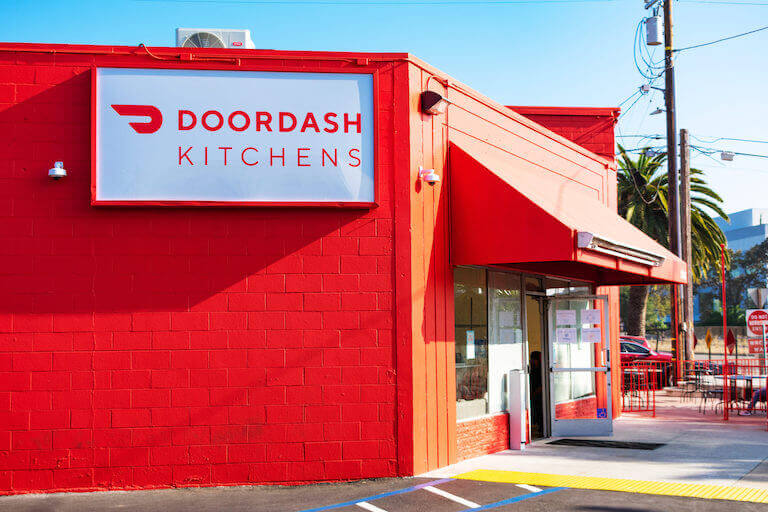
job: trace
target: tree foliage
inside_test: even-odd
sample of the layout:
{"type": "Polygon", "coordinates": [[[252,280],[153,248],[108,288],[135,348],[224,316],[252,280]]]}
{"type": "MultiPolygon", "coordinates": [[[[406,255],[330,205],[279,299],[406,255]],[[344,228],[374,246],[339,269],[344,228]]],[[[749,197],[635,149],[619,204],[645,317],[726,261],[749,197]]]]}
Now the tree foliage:
{"type": "MultiPolygon", "coordinates": [[[[666,153],[647,158],[644,150],[634,161],[621,145],[619,146],[618,195],[619,214],[663,246],[668,247],[668,180],[665,163],[666,153]]],[[[698,282],[707,277],[709,271],[713,268],[719,269],[720,253],[720,244],[726,242],[726,237],[715,221],[710,211],[728,221],[728,216],[721,207],[722,198],[706,184],[703,171],[691,168],[690,172],[691,194],[692,271],[694,281],[698,282]]]]}
{"type": "MultiPolygon", "coordinates": [[[[732,325],[743,325],[745,321],[745,310],[757,307],[750,298],[748,292],[749,288],[765,288],[768,277],[768,239],[745,251],[728,251],[730,258],[730,265],[726,266],[726,288],[727,322],[732,325]]],[[[706,325],[720,325],[722,321],[721,290],[721,279],[719,273],[713,273],[699,283],[694,289],[694,293],[699,297],[700,315],[700,323],[706,325]]]]}
{"type": "MultiPolygon", "coordinates": [[[[667,154],[647,156],[643,150],[635,160],[619,144],[618,195],[618,206],[620,215],[663,246],[668,247],[669,186],[665,163],[667,154]]],[[[691,195],[692,276],[695,283],[707,278],[713,269],[718,269],[720,260],[720,244],[726,242],[726,237],[713,218],[713,213],[727,220],[729,216],[721,209],[722,198],[707,185],[702,170],[690,169],[691,195]]],[[[648,309],[649,292],[642,287],[631,287],[628,293],[625,325],[628,334],[645,335],[646,320],[658,322],[657,306],[648,309]]]]}

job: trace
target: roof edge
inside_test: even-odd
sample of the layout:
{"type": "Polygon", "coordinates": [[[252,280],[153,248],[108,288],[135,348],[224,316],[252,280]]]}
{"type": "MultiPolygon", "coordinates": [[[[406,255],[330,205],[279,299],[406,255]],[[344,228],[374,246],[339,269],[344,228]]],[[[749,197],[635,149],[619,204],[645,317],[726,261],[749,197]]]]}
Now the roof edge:
{"type": "Polygon", "coordinates": [[[561,116],[589,116],[612,117],[617,118],[620,112],[620,107],[574,107],[552,106],[530,106],[508,105],[506,106],[518,113],[525,114],[560,115],[561,116]]]}
{"type": "Polygon", "coordinates": [[[135,46],[46,43],[11,42],[0,42],[0,52],[23,51],[23,52],[47,54],[54,53],[68,53],[133,54],[138,51],[145,51],[144,48],[151,48],[153,53],[166,54],[170,53],[179,54],[199,53],[210,56],[222,55],[231,58],[254,58],[296,56],[338,59],[343,58],[366,58],[376,60],[409,60],[413,57],[408,52],[352,52],[318,51],[260,49],[218,48],[185,48],[173,46],[152,46],[142,43],[135,46]]]}
{"type": "MultiPolygon", "coordinates": [[[[152,53],[161,56],[173,55],[180,56],[203,55],[209,58],[221,57],[228,59],[262,59],[313,58],[331,60],[350,60],[365,59],[375,61],[408,62],[433,75],[437,78],[471,96],[500,113],[599,163],[607,168],[613,168],[615,161],[600,156],[533,121],[523,115],[500,103],[491,99],[413,55],[406,52],[379,53],[367,52],[337,52],[258,49],[234,49],[190,48],[151,46],[152,53]]],[[[149,53],[147,45],[127,46],[68,44],[48,43],[0,42],[0,53],[17,51],[29,53],[50,54],[76,54],[135,55],[139,52],[149,53]]]]}

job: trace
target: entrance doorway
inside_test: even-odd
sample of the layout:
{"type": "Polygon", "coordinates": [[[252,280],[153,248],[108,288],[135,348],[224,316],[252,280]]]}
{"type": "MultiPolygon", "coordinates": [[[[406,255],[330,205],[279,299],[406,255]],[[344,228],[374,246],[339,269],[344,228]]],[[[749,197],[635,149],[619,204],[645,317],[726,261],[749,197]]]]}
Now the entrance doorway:
{"type": "Polygon", "coordinates": [[[612,427],[607,301],[607,297],[585,294],[576,295],[566,288],[558,294],[535,286],[535,280],[527,277],[525,296],[525,330],[527,337],[526,349],[528,369],[528,410],[530,439],[534,440],[548,437],[610,435],[612,427]]]}
{"type": "Polygon", "coordinates": [[[551,435],[555,437],[570,436],[606,436],[612,434],[611,387],[608,314],[608,296],[585,295],[581,296],[566,296],[548,297],[546,306],[549,364],[547,370],[549,385],[549,404],[551,435]]]}
{"type": "Polygon", "coordinates": [[[545,296],[526,294],[526,316],[527,350],[529,393],[529,411],[530,433],[531,440],[549,437],[548,404],[548,384],[544,370],[547,366],[548,354],[545,332],[546,327],[544,314],[545,308],[545,296]]]}

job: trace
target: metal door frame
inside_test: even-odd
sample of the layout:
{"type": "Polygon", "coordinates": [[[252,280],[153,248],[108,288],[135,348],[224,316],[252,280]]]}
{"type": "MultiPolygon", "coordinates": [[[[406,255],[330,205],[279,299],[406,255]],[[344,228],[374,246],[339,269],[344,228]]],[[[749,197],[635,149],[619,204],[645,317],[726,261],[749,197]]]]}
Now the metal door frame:
{"type": "MultiPolygon", "coordinates": [[[[550,435],[554,437],[575,436],[612,436],[612,400],[611,385],[609,304],[607,295],[559,295],[547,297],[545,301],[545,313],[547,329],[548,361],[550,417],[550,435]],[[603,301],[604,348],[602,352],[604,359],[603,365],[586,368],[554,368],[555,353],[555,343],[554,336],[555,332],[553,303],[573,300],[580,300],[603,301]],[[555,373],[576,372],[604,373],[606,385],[606,417],[594,419],[564,419],[558,420],[555,413],[554,380],[555,373]]],[[[599,391],[595,389],[596,396],[599,391]]]]}
{"type": "MultiPolygon", "coordinates": [[[[523,328],[525,335],[525,350],[524,354],[526,358],[526,379],[528,391],[528,407],[529,415],[532,410],[530,401],[531,393],[531,387],[529,353],[528,324],[528,308],[527,300],[530,296],[541,308],[539,320],[540,324],[541,340],[541,372],[542,402],[541,406],[542,414],[542,438],[547,438],[551,436],[550,392],[549,394],[550,384],[548,368],[550,364],[547,313],[547,295],[543,292],[534,292],[524,291],[523,295],[524,319],[525,322],[523,328]]],[[[530,438],[532,425],[532,421],[529,421],[528,432],[530,438]]]]}

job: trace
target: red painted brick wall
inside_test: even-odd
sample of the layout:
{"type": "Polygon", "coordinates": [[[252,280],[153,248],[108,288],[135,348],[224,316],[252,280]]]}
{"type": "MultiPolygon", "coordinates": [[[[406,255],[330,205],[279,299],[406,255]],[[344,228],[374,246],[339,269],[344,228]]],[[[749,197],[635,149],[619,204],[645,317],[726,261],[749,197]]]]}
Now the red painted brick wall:
{"type": "MultiPolygon", "coordinates": [[[[288,482],[392,476],[397,473],[393,315],[393,214],[390,184],[379,188],[379,207],[369,210],[315,209],[97,208],[89,206],[89,66],[103,64],[142,66],[157,64],[146,55],[128,56],[14,53],[0,50],[0,343],[0,493],[78,489],[135,488],[263,482],[288,482]],[[58,183],[45,176],[55,160],[62,160],[70,175],[58,183]]],[[[377,173],[381,183],[392,184],[392,71],[382,62],[377,173]]],[[[317,62],[308,57],[306,61],[254,61],[262,68],[290,70],[337,66],[339,62],[317,62]]]]}
{"type": "Polygon", "coordinates": [[[615,157],[615,142],[614,127],[618,119],[619,109],[615,108],[546,107],[535,107],[514,106],[510,108],[539,124],[575,143],[613,162],[615,157]]]}
{"type": "Polygon", "coordinates": [[[555,406],[555,414],[558,419],[594,419],[596,416],[597,398],[593,396],[562,403],[555,406]]]}
{"type": "Polygon", "coordinates": [[[457,457],[459,461],[487,454],[495,453],[509,448],[509,417],[507,413],[500,414],[475,420],[457,422],[457,457]]]}

